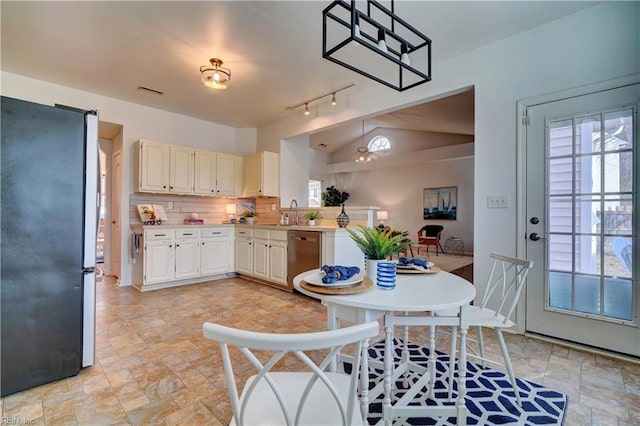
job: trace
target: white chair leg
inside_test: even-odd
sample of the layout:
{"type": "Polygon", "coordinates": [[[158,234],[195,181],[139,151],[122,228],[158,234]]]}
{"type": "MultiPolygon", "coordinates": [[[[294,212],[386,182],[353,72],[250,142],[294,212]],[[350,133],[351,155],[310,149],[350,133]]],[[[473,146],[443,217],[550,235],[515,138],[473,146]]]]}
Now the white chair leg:
{"type": "Polygon", "coordinates": [[[457,360],[456,356],[457,336],[457,327],[453,325],[451,332],[450,350],[449,369],[449,384],[448,397],[449,401],[452,401],[453,388],[454,378],[454,374],[456,367],[456,360],[457,360]]]}
{"type": "Polygon", "coordinates": [[[522,404],[517,386],[517,384],[508,352],[501,328],[496,328],[496,333],[507,371],[509,375],[512,386],[516,397],[517,403],[520,407],[522,404]]]}
{"type": "MultiPolygon", "coordinates": [[[[360,401],[361,407],[361,414],[364,421],[368,418],[369,410],[369,371],[368,362],[369,354],[368,356],[369,339],[365,339],[363,345],[361,359],[361,370],[360,385],[361,397],[360,401]]],[[[357,374],[357,372],[353,370],[353,363],[352,368],[351,374],[357,374]]]]}
{"type": "Polygon", "coordinates": [[[484,347],[483,338],[482,327],[478,325],[477,330],[477,336],[478,340],[479,352],[482,362],[482,367],[486,367],[484,352],[484,347]]]}

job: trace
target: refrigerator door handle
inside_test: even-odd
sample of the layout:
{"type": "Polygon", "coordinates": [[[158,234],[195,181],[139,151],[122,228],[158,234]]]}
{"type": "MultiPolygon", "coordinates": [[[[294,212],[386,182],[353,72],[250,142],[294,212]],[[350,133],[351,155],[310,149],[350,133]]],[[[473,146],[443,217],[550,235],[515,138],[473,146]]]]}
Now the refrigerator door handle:
{"type": "Polygon", "coordinates": [[[99,163],[98,140],[98,117],[93,113],[90,112],[85,114],[85,124],[86,128],[85,141],[85,203],[84,250],[83,267],[95,267],[96,261],[96,254],[99,208],[99,199],[97,191],[99,191],[99,181],[98,177],[99,163]]]}

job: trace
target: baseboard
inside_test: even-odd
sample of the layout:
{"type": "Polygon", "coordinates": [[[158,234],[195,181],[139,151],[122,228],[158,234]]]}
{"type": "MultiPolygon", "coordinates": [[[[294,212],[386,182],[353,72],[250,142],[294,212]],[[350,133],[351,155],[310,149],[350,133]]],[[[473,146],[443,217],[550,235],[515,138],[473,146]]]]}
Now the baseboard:
{"type": "Polygon", "coordinates": [[[608,357],[627,362],[638,364],[640,365],[640,358],[616,352],[606,350],[561,339],[530,332],[525,332],[525,336],[530,338],[539,340],[578,350],[608,357]]]}

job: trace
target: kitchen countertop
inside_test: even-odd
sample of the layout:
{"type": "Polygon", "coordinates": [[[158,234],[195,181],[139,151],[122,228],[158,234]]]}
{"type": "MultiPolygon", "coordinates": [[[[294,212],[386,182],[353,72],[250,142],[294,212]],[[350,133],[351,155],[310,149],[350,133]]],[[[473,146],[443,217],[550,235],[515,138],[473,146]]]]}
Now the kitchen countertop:
{"type": "Polygon", "coordinates": [[[242,224],[238,223],[234,224],[229,223],[219,224],[205,224],[199,225],[170,224],[154,225],[131,225],[130,228],[135,231],[140,231],[148,229],[188,228],[231,227],[237,227],[257,229],[297,230],[327,232],[334,232],[343,229],[335,226],[327,226],[291,225],[267,224],[242,224]]]}

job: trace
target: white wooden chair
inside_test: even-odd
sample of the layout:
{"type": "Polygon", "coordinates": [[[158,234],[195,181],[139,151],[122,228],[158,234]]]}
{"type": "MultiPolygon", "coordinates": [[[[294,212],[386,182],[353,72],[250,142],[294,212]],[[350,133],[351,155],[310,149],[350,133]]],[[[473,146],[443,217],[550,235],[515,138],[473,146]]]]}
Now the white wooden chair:
{"type": "MultiPolygon", "coordinates": [[[[525,260],[496,253],[490,253],[493,263],[485,290],[479,304],[470,306],[468,318],[470,327],[477,327],[477,333],[478,353],[471,346],[466,356],[481,360],[483,366],[487,362],[501,366],[507,370],[518,404],[521,405],[521,401],[507,347],[502,333],[503,329],[512,327],[514,324],[511,318],[523,290],[527,274],[533,266],[533,261],[525,260]],[[482,327],[494,328],[503,358],[504,364],[485,357],[482,327]],[[498,305],[496,309],[491,309],[487,305],[494,302],[498,305]]],[[[452,327],[450,355],[453,360],[457,352],[457,327],[452,327]]],[[[449,398],[452,398],[454,369],[451,362],[449,372],[449,398]]],[[[438,316],[456,316],[458,311],[444,310],[434,312],[438,316]]],[[[467,339],[468,344],[474,340],[467,339]]]]}
{"type": "MultiPolygon", "coordinates": [[[[362,354],[366,349],[365,341],[378,335],[379,323],[373,322],[327,331],[309,333],[287,334],[263,333],[242,330],[205,322],[203,326],[204,337],[220,343],[227,385],[233,413],[230,425],[296,425],[341,425],[346,426],[366,424],[358,407],[358,378],[362,354]],[[256,370],[257,374],[248,378],[240,396],[238,393],[232,363],[233,359],[238,364],[242,358],[236,355],[230,357],[229,346],[235,346],[256,370]],[[338,372],[326,371],[344,345],[355,343],[351,375],[338,372]],[[292,354],[305,365],[304,371],[273,371],[275,365],[288,354],[292,354]],[[311,359],[325,354],[328,348],[328,353],[319,364],[311,359]],[[322,349],[322,353],[308,353],[322,349]],[[264,364],[260,361],[270,357],[264,364]]],[[[288,361],[279,364],[287,366],[288,361]]]]}

